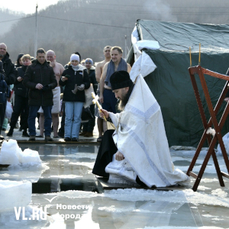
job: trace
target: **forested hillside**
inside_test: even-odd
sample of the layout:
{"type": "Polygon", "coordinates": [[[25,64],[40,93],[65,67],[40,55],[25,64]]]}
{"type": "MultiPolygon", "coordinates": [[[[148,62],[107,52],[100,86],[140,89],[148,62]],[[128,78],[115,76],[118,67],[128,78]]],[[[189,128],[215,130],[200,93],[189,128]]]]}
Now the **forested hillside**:
{"type": "Polygon", "coordinates": [[[24,16],[24,14],[22,13],[16,13],[7,9],[1,9],[0,7],[0,36],[4,34],[9,31],[10,31],[11,28],[13,24],[17,22],[20,18],[24,16]]]}
{"type": "MultiPolygon", "coordinates": [[[[51,6],[44,10],[38,11],[38,48],[42,46],[45,50],[52,49],[56,52],[58,61],[64,64],[68,62],[70,54],[76,51],[80,52],[83,58],[91,57],[95,61],[99,61],[103,59],[102,49],[106,45],[119,45],[126,51],[131,44],[130,39],[131,33],[137,19],[144,19],[168,21],[193,22],[204,23],[228,23],[228,1],[222,0],[214,7],[215,1],[204,0],[200,3],[196,0],[190,2],[178,0],[140,0],[142,1],[130,0],[68,0],[58,2],[58,4],[51,6]]],[[[23,18],[13,26],[11,30],[0,37],[0,41],[6,43],[12,59],[15,61],[18,53],[29,53],[34,56],[35,24],[35,14],[23,18]]]]}

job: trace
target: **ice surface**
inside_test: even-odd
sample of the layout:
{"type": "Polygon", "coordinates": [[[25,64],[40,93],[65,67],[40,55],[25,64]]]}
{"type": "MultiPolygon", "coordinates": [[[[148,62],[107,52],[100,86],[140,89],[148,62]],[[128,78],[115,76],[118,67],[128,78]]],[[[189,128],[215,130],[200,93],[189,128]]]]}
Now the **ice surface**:
{"type": "MultiPolygon", "coordinates": [[[[0,229],[10,229],[18,228],[22,229],[45,228],[71,229],[80,228],[115,228],[124,229],[141,228],[149,229],[153,228],[168,229],[219,229],[228,228],[229,222],[228,210],[229,206],[229,181],[225,178],[225,187],[220,187],[213,161],[210,159],[200,184],[197,192],[193,192],[191,187],[170,191],[163,191],[139,189],[129,189],[107,190],[103,194],[90,191],[64,191],[44,194],[34,193],[29,204],[32,207],[36,206],[47,207],[49,217],[47,221],[32,221],[15,220],[15,213],[4,212],[0,214],[0,229]],[[77,206],[77,209],[58,208],[57,205],[62,206],[77,206]],[[66,220],[66,216],[76,216],[76,219],[70,218],[66,220]]],[[[97,154],[93,148],[89,149],[83,146],[72,146],[73,150],[65,149],[70,147],[58,145],[54,146],[46,145],[31,144],[31,149],[38,151],[47,170],[41,171],[35,166],[22,167],[12,166],[0,171],[0,179],[12,179],[16,180],[25,179],[33,179],[40,176],[44,179],[72,179],[82,177],[91,179],[91,169],[97,154]]],[[[176,167],[186,172],[195,153],[193,148],[186,150],[183,148],[171,149],[172,159],[176,167]]],[[[208,149],[203,149],[193,170],[198,172],[208,149]]],[[[226,171],[224,160],[221,154],[217,156],[221,169],[226,171]]],[[[26,217],[31,216],[31,211],[26,208],[26,217]]],[[[29,146],[27,145],[19,145],[24,149],[29,146]]]]}
{"type": "Polygon", "coordinates": [[[103,194],[99,194],[91,192],[83,191],[69,191],[52,194],[46,194],[47,196],[54,195],[60,197],[64,197],[72,199],[91,198],[101,197],[106,198],[122,201],[136,202],[137,201],[155,201],[162,200],[165,202],[174,203],[178,204],[179,203],[185,204],[184,203],[199,205],[201,204],[217,206],[221,206],[229,208],[229,199],[225,197],[227,197],[227,193],[220,189],[213,190],[211,194],[208,194],[204,192],[194,192],[190,189],[185,189],[181,191],[175,191],[177,190],[169,191],[160,191],[154,190],[138,189],[132,188],[130,189],[121,189],[105,191],[103,194]]]}
{"type": "Polygon", "coordinates": [[[222,211],[226,216],[228,205],[225,200],[225,193],[220,189],[216,190],[211,194],[207,194],[203,192],[194,192],[188,189],[180,191],[164,191],[137,189],[119,189],[108,191],[102,194],[83,191],[70,191],[58,193],[46,194],[41,196],[35,195],[34,198],[40,203],[44,203],[49,204],[50,208],[48,210],[54,221],[58,219],[57,215],[73,215],[80,214],[80,218],[73,221],[75,226],[69,228],[103,228],[102,225],[107,225],[107,228],[118,228],[122,229],[131,228],[163,228],[172,229],[176,228],[195,229],[206,229],[227,228],[214,226],[215,221],[224,221],[225,217],[219,215],[219,206],[222,206],[222,211]],[[57,209],[57,205],[61,206],[71,206],[75,205],[81,207],[86,206],[86,209],[76,210],[69,208],[68,209],[62,207],[57,209]],[[205,226],[207,224],[211,225],[213,226],[205,226]],[[208,206],[208,208],[204,207],[202,206],[208,206]],[[200,223],[198,220],[200,217],[200,223]]]}
{"type": "Polygon", "coordinates": [[[24,207],[28,205],[30,203],[31,199],[32,191],[32,187],[31,182],[27,181],[16,181],[4,180],[0,180],[0,212],[11,211],[16,207],[24,207]]]}
{"type": "Polygon", "coordinates": [[[31,165],[31,166],[35,165],[39,165],[41,164],[41,160],[39,155],[37,151],[29,149],[26,149],[22,152],[21,148],[18,145],[16,140],[11,139],[8,141],[3,141],[2,147],[0,153],[0,164],[5,165],[19,165],[26,166],[31,165]]]}
{"type": "MultiPolygon", "coordinates": [[[[11,229],[18,228],[22,229],[35,228],[43,228],[49,225],[48,218],[49,218],[48,216],[46,217],[45,212],[42,211],[42,209],[38,209],[37,207],[27,206],[20,212],[20,216],[16,216],[15,211],[3,212],[1,212],[0,217],[0,228],[3,229],[11,229]],[[37,216],[38,215],[33,216],[34,212],[36,212],[39,216],[41,215],[42,216],[42,220],[36,218],[37,216]],[[36,227],[33,227],[34,224],[36,224],[36,227]],[[26,219],[33,219],[31,220],[24,220],[26,219]],[[47,218],[47,219],[43,219],[46,218],[47,218]],[[34,220],[33,218],[34,216],[34,220]]],[[[19,215],[19,210],[18,213],[19,215]]],[[[63,227],[58,227],[61,228],[63,227]]]]}
{"type": "Polygon", "coordinates": [[[32,166],[28,164],[21,166],[23,165],[11,165],[1,173],[0,174],[0,181],[1,179],[6,180],[4,179],[14,180],[18,181],[25,180],[32,182],[37,182],[41,176],[45,171],[49,169],[49,167],[43,163],[42,165],[36,165],[32,166]]]}

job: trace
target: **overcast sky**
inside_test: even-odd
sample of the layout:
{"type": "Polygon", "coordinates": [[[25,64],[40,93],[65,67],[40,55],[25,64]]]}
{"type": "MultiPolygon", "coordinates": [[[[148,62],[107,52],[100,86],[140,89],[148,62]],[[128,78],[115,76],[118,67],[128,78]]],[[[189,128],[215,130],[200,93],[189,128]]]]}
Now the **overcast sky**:
{"type": "Polygon", "coordinates": [[[34,13],[36,8],[36,4],[38,4],[38,10],[44,9],[45,8],[50,5],[56,4],[59,0],[4,0],[4,1],[2,0],[0,6],[0,8],[9,9],[15,11],[22,12],[27,14],[34,13]]]}

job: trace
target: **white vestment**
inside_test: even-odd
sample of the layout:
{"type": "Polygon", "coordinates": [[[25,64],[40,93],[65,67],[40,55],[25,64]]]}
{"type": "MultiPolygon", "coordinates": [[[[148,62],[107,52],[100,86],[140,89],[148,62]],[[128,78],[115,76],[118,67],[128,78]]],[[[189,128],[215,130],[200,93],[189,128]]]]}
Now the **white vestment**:
{"type": "Polygon", "coordinates": [[[139,75],[136,83],[127,104],[122,112],[117,114],[109,113],[111,119],[116,127],[113,137],[113,139],[119,151],[124,155],[125,159],[119,162],[114,159],[112,162],[107,165],[106,172],[112,174],[125,177],[129,180],[135,181],[137,175],[148,187],[156,186],[157,187],[164,187],[179,184],[187,184],[189,181],[189,177],[179,169],[175,169],[171,157],[168,143],[166,135],[161,111],[160,107],[149,88],[142,76],[139,75]]]}

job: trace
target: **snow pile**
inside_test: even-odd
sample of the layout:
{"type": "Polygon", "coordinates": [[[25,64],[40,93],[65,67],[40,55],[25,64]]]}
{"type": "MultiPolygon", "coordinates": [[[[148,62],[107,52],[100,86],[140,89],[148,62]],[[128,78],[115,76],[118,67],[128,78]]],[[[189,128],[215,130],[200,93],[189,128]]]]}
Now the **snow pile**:
{"type": "Polygon", "coordinates": [[[3,141],[2,147],[0,153],[0,164],[5,165],[23,165],[21,166],[28,165],[36,165],[41,164],[41,160],[39,155],[38,152],[30,149],[26,149],[22,152],[21,148],[18,145],[16,140],[11,139],[8,141],[3,141]]]}
{"type": "Polygon", "coordinates": [[[195,205],[205,205],[203,204],[210,206],[219,206],[229,208],[229,202],[228,198],[225,198],[226,194],[227,196],[226,192],[221,190],[222,189],[212,190],[212,194],[207,194],[204,192],[194,192],[191,190],[187,190],[185,191],[185,195],[187,199],[187,203],[191,203],[195,205]]]}
{"type": "MultiPolygon", "coordinates": [[[[223,229],[220,227],[211,226],[207,226],[205,227],[206,226],[200,227],[190,227],[184,226],[186,227],[181,226],[179,227],[175,227],[178,229],[223,229]]],[[[174,226],[162,226],[158,227],[144,227],[144,229],[153,229],[157,228],[162,229],[174,229],[174,226]]]]}
{"type": "Polygon", "coordinates": [[[106,197],[117,200],[122,201],[156,201],[161,200],[176,203],[186,203],[187,201],[184,191],[161,191],[146,189],[136,189],[133,188],[129,189],[119,189],[115,190],[115,189],[107,191],[107,190],[102,194],[106,197]]]}
{"type": "MultiPolygon", "coordinates": [[[[74,191],[68,190],[70,191],[63,191],[59,193],[55,194],[56,195],[63,197],[66,197],[72,199],[70,198],[74,199],[76,198],[78,199],[89,198],[93,198],[98,197],[98,194],[93,192],[81,191],[74,191]]],[[[46,194],[49,195],[51,194],[46,194]]]]}
{"type": "Polygon", "coordinates": [[[211,194],[207,194],[204,192],[194,192],[190,189],[185,189],[181,191],[174,190],[172,191],[160,191],[154,190],[132,189],[116,189],[118,190],[113,190],[105,191],[103,195],[106,197],[117,200],[122,201],[156,201],[161,200],[172,203],[191,203],[195,205],[200,205],[202,204],[216,206],[222,206],[228,208],[229,208],[229,201],[227,197],[227,193],[220,189],[213,190],[211,194]]]}
{"type": "Polygon", "coordinates": [[[228,195],[227,192],[226,192],[223,190],[219,188],[215,190],[212,190],[212,195],[213,195],[223,198],[227,198],[228,195]]]}
{"type": "Polygon", "coordinates": [[[11,211],[16,207],[23,207],[27,206],[30,202],[31,200],[32,190],[32,186],[31,182],[25,181],[16,181],[4,180],[0,180],[0,212],[11,211]]]}

